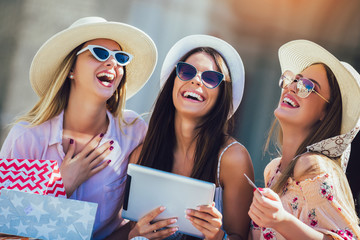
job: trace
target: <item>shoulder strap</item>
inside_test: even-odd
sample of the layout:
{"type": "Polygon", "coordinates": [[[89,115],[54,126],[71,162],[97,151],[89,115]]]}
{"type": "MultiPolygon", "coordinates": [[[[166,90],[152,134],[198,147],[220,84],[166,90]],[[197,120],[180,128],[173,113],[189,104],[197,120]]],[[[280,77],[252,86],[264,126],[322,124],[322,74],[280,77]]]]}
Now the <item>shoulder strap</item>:
{"type": "Polygon", "coordinates": [[[237,143],[241,145],[239,142],[235,141],[231,143],[224,148],[219,157],[217,169],[217,182],[220,187],[222,187],[220,183],[220,166],[222,157],[226,150],[233,145],[237,143]]]}

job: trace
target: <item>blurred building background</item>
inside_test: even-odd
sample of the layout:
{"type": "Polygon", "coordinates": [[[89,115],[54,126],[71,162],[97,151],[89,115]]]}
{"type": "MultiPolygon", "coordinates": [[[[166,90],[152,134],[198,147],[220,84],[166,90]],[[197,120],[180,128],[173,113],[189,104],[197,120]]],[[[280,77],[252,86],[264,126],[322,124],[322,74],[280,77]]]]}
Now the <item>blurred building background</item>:
{"type": "Polygon", "coordinates": [[[273,111],[277,104],[279,97],[278,79],[281,74],[276,50],[285,42],[296,39],[307,39],[318,43],[327,49],[340,59],[350,63],[360,72],[360,0],[340,0],[252,0],[139,0],[88,0],[84,1],[68,0],[57,1],[53,0],[0,0],[0,46],[1,50],[0,65],[0,117],[1,133],[0,144],[2,143],[9,129],[8,125],[17,116],[29,110],[37,102],[37,97],[31,88],[28,76],[31,61],[37,50],[49,37],[66,28],[78,18],[86,16],[100,16],[112,21],[118,21],[134,25],[149,34],[157,45],[159,53],[159,60],[153,76],[143,89],[127,103],[127,107],[141,113],[149,112],[159,90],[159,78],[162,62],[168,50],[178,39],[191,34],[210,34],[221,38],[233,45],[239,52],[244,62],[246,73],[246,86],[243,100],[236,114],[236,127],[234,135],[249,151],[254,164],[256,181],[259,185],[263,185],[263,169],[272,157],[263,153],[263,148],[273,117],[273,111]]]}

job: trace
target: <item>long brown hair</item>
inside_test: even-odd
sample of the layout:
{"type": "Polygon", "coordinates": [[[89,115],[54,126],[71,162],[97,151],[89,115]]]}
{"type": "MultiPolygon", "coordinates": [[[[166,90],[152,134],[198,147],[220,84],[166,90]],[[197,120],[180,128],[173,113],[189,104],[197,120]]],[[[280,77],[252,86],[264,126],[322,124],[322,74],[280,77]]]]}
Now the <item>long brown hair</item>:
{"type": "MultiPolygon", "coordinates": [[[[331,91],[330,102],[327,106],[326,110],[327,112],[323,120],[316,123],[308,136],[302,143],[297,150],[295,156],[298,156],[307,151],[306,147],[312,144],[320,141],[340,134],[341,130],[342,112],[342,102],[340,89],[336,77],[328,66],[322,63],[315,63],[311,65],[321,64],[325,70],[331,91]]],[[[339,202],[343,202],[345,205],[350,207],[349,211],[349,216],[352,222],[360,223],[355,210],[355,206],[351,190],[346,177],[341,167],[341,161],[340,157],[336,158],[330,158],[319,153],[323,160],[322,164],[326,171],[326,172],[338,177],[334,181],[335,188],[342,192],[338,194],[339,202]]],[[[281,174],[279,179],[271,188],[279,194],[281,194],[289,178],[293,177],[294,169],[299,157],[295,157],[281,174]]],[[[266,145],[266,148],[268,148],[270,140],[274,132],[278,129],[277,141],[278,147],[281,153],[282,133],[277,120],[274,120],[266,145]]],[[[308,171],[316,171],[315,169],[311,169],[308,171]]]]}
{"type": "MultiPolygon", "coordinates": [[[[218,97],[214,106],[203,118],[201,122],[196,128],[197,133],[194,139],[196,144],[194,160],[194,166],[192,170],[191,177],[215,183],[218,155],[228,136],[228,133],[232,130],[232,125],[228,119],[229,114],[232,110],[232,91],[231,76],[225,61],[217,51],[211,48],[206,47],[194,49],[182,57],[179,61],[184,61],[193,54],[199,52],[204,52],[212,56],[218,68],[225,76],[225,80],[218,86],[220,89],[218,97]]],[[[176,110],[173,103],[172,93],[176,74],[175,67],[163,87],[156,101],[149,125],[148,131],[144,141],[143,147],[138,160],[139,164],[166,171],[171,172],[173,167],[174,157],[174,149],[176,142],[174,125],[175,113],[176,110]]]]}
{"type": "MultiPolygon", "coordinates": [[[[298,156],[307,151],[306,147],[312,144],[320,141],[340,134],[341,130],[342,108],[342,103],[340,89],[335,76],[329,67],[322,63],[314,63],[317,64],[321,64],[325,70],[331,91],[330,96],[330,102],[327,106],[326,110],[327,112],[323,120],[316,123],[313,128],[312,132],[308,136],[302,143],[297,150],[295,156],[298,156]]],[[[337,176],[334,180],[334,188],[341,192],[338,195],[338,201],[343,203],[345,206],[349,206],[349,215],[350,221],[359,224],[359,219],[355,211],[355,206],[354,201],[348,181],[341,167],[341,161],[340,157],[336,158],[330,158],[319,153],[315,153],[321,156],[323,160],[321,164],[326,173],[330,173],[332,175],[337,176]]],[[[295,157],[280,176],[279,180],[271,187],[277,193],[281,194],[289,178],[294,176],[294,169],[299,157],[295,157]]],[[[279,130],[278,140],[280,140],[280,146],[282,139],[282,133],[280,127],[279,130]]],[[[317,171],[318,166],[314,169],[311,169],[307,171],[317,171]]]]}
{"type": "MultiPolygon", "coordinates": [[[[331,70],[328,66],[322,63],[315,63],[311,65],[321,64],[325,69],[330,88],[331,89],[330,98],[329,102],[326,107],[326,114],[323,120],[316,123],[313,127],[310,133],[300,145],[296,152],[295,156],[297,156],[307,151],[306,147],[312,144],[320,141],[340,134],[342,117],[342,103],[340,89],[335,76],[331,70]]],[[[288,178],[293,176],[295,166],[299,157],[296,157],[287,167],[282,174],[279,180],[276,182],[272,188],[275,192],[280,193],[283,189],[288,180],[288,178]]],[[[278,146],[281,150],[282,140],[282,133],[279,127],[278,137],[278,146]]],[[[273,130],[279,121],[275,120],[271,131],[268,139],[268,143],[271,135],[274,131],[273,130]]],[[[335,161],[339,163],[339,158],[335,159],[335,161]]]]}

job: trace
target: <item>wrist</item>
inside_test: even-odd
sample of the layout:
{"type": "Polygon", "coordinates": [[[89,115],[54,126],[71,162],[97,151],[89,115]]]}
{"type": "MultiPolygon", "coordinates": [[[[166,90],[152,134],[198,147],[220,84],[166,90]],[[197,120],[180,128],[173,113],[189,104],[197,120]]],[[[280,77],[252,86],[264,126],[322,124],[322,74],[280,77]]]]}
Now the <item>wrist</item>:
{"type": "Polygon", "coordinates": [[[67,185],[66,186],[64,182],[64,185],[65,191],[67,198],[70,198],[74,192],[75,190],[71,185],[71,187],[67,185]]]}
{"type": "MultiPolygon", "coordinates": [[[[140,237],[138,236],[135,234],[134,234],[130,231],[128,235],[128,240],[133,240],[134,238],[140,237]]],[[[136,240],[137,239],[135,239],[135,240],[136,240]]]]}
{"type": "Polygon", "coordinates": [[[281,223],[277,225],[277,228],[273,228],[286,239],[289,239],[295,236],[299,239],[326,239],[328,238],[324,238],[324,234],[318,231],[301,221],[290,213],[288,213],[286,218],[281,223]]]}
{"type": "Polygon", "coordinates": [[[294,217],[293,215],[284,210],[284,212],[282,218],[281,217],[280,221],[274,221],[274,223],[270,227],[274,229],[278,232],[280,232],[287,231],[291,225],[294,217]]]}

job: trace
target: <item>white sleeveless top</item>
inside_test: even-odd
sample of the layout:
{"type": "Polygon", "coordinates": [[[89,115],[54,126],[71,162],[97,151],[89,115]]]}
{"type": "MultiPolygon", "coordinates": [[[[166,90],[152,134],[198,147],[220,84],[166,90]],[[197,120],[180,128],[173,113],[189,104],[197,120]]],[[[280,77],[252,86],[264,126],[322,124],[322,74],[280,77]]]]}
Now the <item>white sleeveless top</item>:
{"type": "Polygon", "coordinates": [[[220,182],[220,170],[221,160],[223,155],[228,148],[235,144],[239,144],[242,145],[239,142],[235,141],[234,141],[224,148],[224,149],[221,153],[218,160],[217,172],[217,176],[216,181],[218,185],[215,190],[214,203],[215,201],[215,206],[223,215],[223,189],[220,182]]]}

